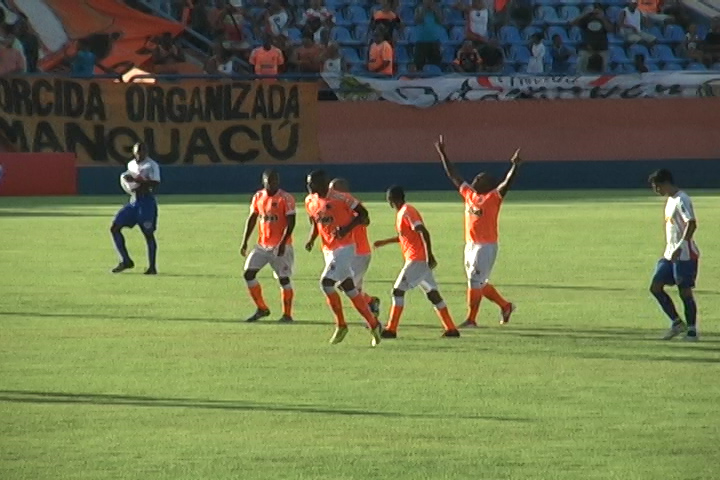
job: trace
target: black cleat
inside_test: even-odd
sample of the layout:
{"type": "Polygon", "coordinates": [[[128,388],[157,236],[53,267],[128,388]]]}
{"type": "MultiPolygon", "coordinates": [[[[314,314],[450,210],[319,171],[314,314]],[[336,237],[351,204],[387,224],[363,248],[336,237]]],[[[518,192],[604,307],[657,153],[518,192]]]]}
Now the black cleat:
{"type": "Polygon", "coordinates": [[[120,262],[116,267],[111,270],[112,273],[119,273],[124,271],[125,270],[134,268],[134,264],[131,260],[130,262],[120,262]]]}
{"type": "Polygon", "coordinates": [[[257,309],[257,311],[250,317],[246,319],[246,322],[254,322],[262,318],[266,317],[270,315],[270,311],[266,309],[266,310],[257,309]]]}
{"type": "Polygon", "coordinates": [[[156,268],[152,267],[150,268],[149,268],[143,273],[146,275],[157,275],[157,271],[156,268]]]}
{"type": "Polygon", "coordinates": [[[451,338],[461,337],[460,336],[460,332],[457,330],[446,330],[442,335],[442,337],[451,338]]]}
{"type": "Polygon", "coordinates": [[[293,323],[294,321],[293,317],[288,315],[284,315],[276,321],[279,323],[293,323]]]}
{"type": "Polygon", "coordinates": [[[396,339],[397,337],[397,333],[393,331],[389,330],[383,330],[381,333],[381,338],[388,339],[396,339]]]}

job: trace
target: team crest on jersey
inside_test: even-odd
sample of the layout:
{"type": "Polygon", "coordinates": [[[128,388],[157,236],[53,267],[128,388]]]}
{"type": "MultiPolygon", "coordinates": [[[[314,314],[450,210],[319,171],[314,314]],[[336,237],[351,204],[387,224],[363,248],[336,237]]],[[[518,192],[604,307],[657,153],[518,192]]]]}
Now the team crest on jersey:
{"type": "Polygon", "coordinates": [[[474,208],[470,206],[468,206],[468,213],[469,213],[476,216],[482,216],[483,214],[483,209],[481,208],[474,208]]]}
{"type": "Polygon", "coordinates": [[[276,202],[272,202],[271,205],[271,207],[277,207],[278,205],[278,203],[276,202]]]}

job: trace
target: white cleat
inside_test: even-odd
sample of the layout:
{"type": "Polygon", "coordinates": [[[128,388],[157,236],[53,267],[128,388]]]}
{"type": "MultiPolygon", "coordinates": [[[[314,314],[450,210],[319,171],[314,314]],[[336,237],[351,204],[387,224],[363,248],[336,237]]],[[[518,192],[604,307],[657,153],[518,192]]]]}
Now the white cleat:
{"type": "Polygon", "coordinates": [[[664,340],[670,340],[682,333],[686,331],[686,326],[684,322],[680,321],[673,324],[669,330],[665,334],[662,338],[664,340]]]}

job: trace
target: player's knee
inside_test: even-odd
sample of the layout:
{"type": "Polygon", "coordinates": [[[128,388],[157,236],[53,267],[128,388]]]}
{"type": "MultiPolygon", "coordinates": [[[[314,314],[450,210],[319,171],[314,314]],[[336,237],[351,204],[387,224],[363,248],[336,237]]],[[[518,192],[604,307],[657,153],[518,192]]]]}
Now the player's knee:
{"type": "Polygon", "coordinates": [[[441,296],[437,290],[429,291],[426,295],[429,301],[435,304],[442,302],[443,300],[441,296]]]}
{"type": "Polygon", "coordinates": [[[339,288],[344,292],[350,292],[355,289],[354,281],[350,278],[349,278],[340,283],[339,288]]]}
{"type": "Polygon", "coordinates": [[[682,299],[691,299],[693,296],[693,292],[691,288],[685,287],[681,287],[683,288],[679,288],[679,294],[682,299]]]}
{"type": "Polygon", "coordinates": [[[662,293],[663,289],[663,285],[659,283],[651,283],[649,290],[651,294],[656,295],[662,293]]]}
{"type": "Polygon", "coordinates": [[[280,285],[284,287],[290,284],[291,280],[287,277],[282,277],[278,279],[280,285]]]}
{"type": "Polygon", "coordinates": [[[320,285],[323,290],[328,287],[332,287],[331,288],[335,286],[335,281],[331,280],[333,279],[324,278],[320,280],[320,285]]]}
{"type": "Polygon", "coordinates": [[[121,227],[118,225],[114,223],[110,226],[110,232],[113,233],[118,233],[121,231],[121,227]]]}
{"type": "Polygon", "coordinates": [[[393,289],[392,294],[395,297],[404,297],[405,293],[405,291],[398,289],[393,289]]]}
{"type": "Polygon", "coordinates": [[[251,281],[255,279],[257,274],[257,270],[246,270],[243,275],[244,279],[247,281],[251,281]]]}

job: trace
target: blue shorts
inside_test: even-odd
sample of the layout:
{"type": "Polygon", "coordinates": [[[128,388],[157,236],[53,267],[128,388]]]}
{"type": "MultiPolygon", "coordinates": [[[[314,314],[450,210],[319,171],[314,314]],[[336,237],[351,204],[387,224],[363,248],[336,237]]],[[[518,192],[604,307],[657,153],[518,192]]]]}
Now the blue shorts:
{"type": "Polygon", "coordinates": [[[157,219],[158,215],[156,199],[152,196],[144,196],[135,199],[121,208],[115,216],[113,223],[121,227],[127,227],[132,228],[138,224],[143,232],[152,233],[157,229],[157,219]]]}
{"type": "Polygon", "coordinates": [[[652,281],[652,283],[659,283],[665,285],[676,285],[680,288],[694,288],[698,270],[698,259],[672,262],[664,258],[658,261],[652,281]]]}

